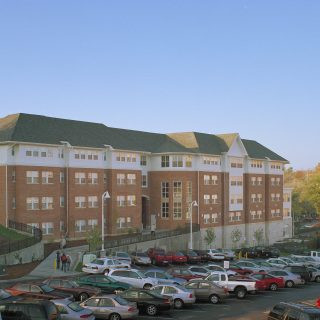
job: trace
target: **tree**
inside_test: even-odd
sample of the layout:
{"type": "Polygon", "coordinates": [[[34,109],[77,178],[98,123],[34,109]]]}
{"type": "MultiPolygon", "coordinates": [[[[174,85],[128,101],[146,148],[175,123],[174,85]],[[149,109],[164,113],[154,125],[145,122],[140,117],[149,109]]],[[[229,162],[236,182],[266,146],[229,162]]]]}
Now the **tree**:
{"type": "Polygon", "coordinates": [[[101,234],[98,228],[94,228],[87,232],[87,239],[86,237],[87,242],[89,245],[89,251],[91,252],[98,251],[101,247],[102,243],[101,234]]]}
{"type": "Polygon", "coordinates": [[[207,229],[206,232],[206,237],[205,235],[204,239],[206,242],[209,248],[215,241],[216,240],[216,236],[214,228],[211,229],[207,229]]]}
{"type": "Polygon", "coordinates": [[[262,245],[263,241],[264,230],[260,227],[260,228],[254,231],[254,238],[257,244],[258,245],[262,245]]]}
{"type": "Polygon", "coordinates": [[[318,214],[320,213],[320,171],[316,169],[308,181],[305,190],[304,195],[306,199],[307,200],[308,200],[313,204],[316,209],[318,214]]]}
{"type": "Polygon", "coordinates": [[[241,230],[237,228],[233,229],[233,230],[231,234],[231,239],[234,247],[236,247],[236,244],[241,240],[242,234],[241,230]]]}

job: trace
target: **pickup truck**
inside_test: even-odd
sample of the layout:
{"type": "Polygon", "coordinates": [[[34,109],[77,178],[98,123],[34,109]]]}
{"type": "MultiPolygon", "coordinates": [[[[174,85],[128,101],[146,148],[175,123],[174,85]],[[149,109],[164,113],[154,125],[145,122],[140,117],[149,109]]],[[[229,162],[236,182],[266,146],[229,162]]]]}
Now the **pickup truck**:
{"type": "Polygon", "coordinates": [[[172,256],[167,254],[166,254],[164,250],[159,248],[149,248],[147,251],[147,253],[153,265],[167,265],[172,263],[172,256]]]}
{"type": "Polygon", "coordinates": [[[211,281],[220,286],[225,287],[226,287],[229,293],[235,294],[238,299],[244,299],[248,292],[249,293],[256,293],[257,289],[255,281],[251,280],[239,279],[235,277],[231,277],[229,278],[228,274],[224,272],[220,272],[216,271],[218,272],[213,272],[204,279],[210,281],[211,281]]]}

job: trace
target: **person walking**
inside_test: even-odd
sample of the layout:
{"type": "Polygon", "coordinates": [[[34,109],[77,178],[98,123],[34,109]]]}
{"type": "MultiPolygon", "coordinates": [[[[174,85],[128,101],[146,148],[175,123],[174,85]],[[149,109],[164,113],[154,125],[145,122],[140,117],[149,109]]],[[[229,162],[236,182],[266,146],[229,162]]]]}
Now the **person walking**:
{"type": "Polygon", "coordinates": [[[66,256],[64,252],[61,257],[62,268],[60,269],[65,272],[66,272],[67,257],[66,256]]]}
{"type": "Polygon", "coordinates": [[[60,253],[59,249],[56,253],[56,269],[59,270],[60,268],[60,253]]]}
{"type": "Polygon", "coordinates": [[[72,260],[70,256],[70,255],[67,254],[66,257],[67,258],[66,263],[66,267],[67,271],[70,271],[70,267],[72,262],[72,260]]]}

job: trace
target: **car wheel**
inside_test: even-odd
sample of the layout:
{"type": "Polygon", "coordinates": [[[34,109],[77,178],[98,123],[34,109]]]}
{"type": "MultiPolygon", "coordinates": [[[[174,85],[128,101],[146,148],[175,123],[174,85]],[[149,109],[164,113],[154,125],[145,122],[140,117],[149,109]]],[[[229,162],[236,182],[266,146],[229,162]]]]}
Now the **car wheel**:
{"type": "Polygon", "coordinates": [[[157,313],[157,307],[154,305],[150,305],[146,307],[146,313],[150,316],[155,316],[157,313]]]}
{"type": "Polygon", "coordinates": [[[79,295],[79,299],[81,302],[87,300],[89,297],[90,296],[86,293],[84,292],[79,295]]]}
{"type": "Polygon", "coordinates": [[[213,304],[215,304],[219,303],[220,300],[218,295],[212,294],[209,298],[209,302],[213,304]]]}
{"type": "Polygon", "coordinates": [[[108,274],[110,270],[109,269],[105,269],[103,272],[103,274],[108,274]]]}
{"type": "Polygon", "coordinates": [[[144,285],[143,288],[143,289],[148,290],[150,290],[152,286],[152,285],[148,283],[144,285]]]}
{"type": "Polygon", "coordinates": [[[121,320],[121,316],[117,313],[112,313],[111,315],[110,313],[109,320],[121,320]]]}
{"type": "Polygon", "coordinates": [[[236,297],[239,299],[244,299],[246,295],[246,289],[244,288],[237,288],[235,291],[236,297]]]}
{"type": "Polygon", "coordinates": [[[278,287],[279,286],[275,283],[272,283],[269,288],[271,291],[277,291],[278,287]]]}
{"type": "Polygon", "coordinates": [[[320,276],[316,276],[315,278],[315,282],[319,283],[320,281],[320,276]]]}
{"type": "Polygon", "coordinates": [[[184,304],[182,300],[180,299],[175,299],[174,302],[174,308],[177,309],[182,309],[184,304]]]}
{"type": "Polygon", "coordinates": [[[288,280],[285,284],[286,287],[288,288],[292,288],[294,286],[294,282],[290,280],[288,280]]]}

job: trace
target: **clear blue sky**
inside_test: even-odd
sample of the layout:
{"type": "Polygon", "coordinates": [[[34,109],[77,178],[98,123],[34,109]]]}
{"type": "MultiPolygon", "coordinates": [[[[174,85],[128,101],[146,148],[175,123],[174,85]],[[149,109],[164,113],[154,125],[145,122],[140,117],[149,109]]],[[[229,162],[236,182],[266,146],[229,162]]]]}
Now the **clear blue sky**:
{"type": "Polygon", "coordinates": [[[105,123],[110,126],[158,132],[197,131],[210,133],[239,132],[242,138],[255,139],[290,160],[294,168],[310,168],[320,161],[320,18],[320,1],[316,0],[217,1],[213,0],[145,0],[112,1],[80,0],[0,0],[0,116],[18,112],[32,113],[105,123]]]}

